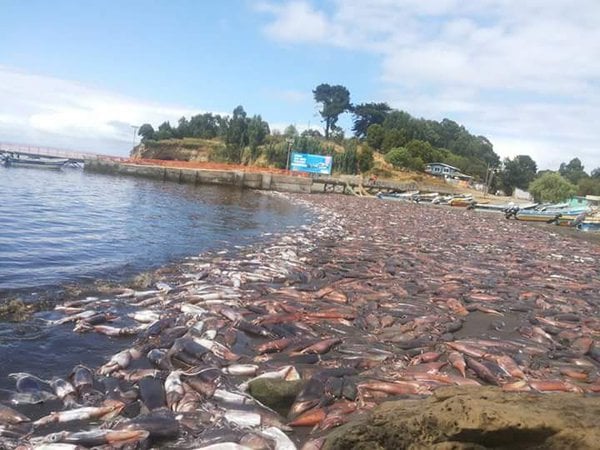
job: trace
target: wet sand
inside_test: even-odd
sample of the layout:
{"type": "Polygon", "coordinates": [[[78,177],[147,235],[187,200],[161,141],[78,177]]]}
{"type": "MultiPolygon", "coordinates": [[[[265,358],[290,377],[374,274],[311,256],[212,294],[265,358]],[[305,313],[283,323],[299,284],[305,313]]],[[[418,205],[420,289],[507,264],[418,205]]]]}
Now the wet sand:
{"type": "MultiPolygon", "coordinates": [[[[170,339],[159,342],[140,329],[133,347],[169,350],[175,367],[185,371],[212,368],[220,369],[219,388],[237,392],[239,382],[291,365],[305,385],[291,406],[286,420],[301,426],[287,433],[297,444],[325,435],[333,428],[389,399],[427,397],[440,387],[456,385],[496,385],[507,391],[541,392],[562,391],[591,394],[600,391],[598,372],[600,365],[600,244],[594,236],[507,220],[503,216],[451,208],[335,195],[287,195],[291,202],[307,204],[318,216],[311,226],[298,227],[232,253],[211,252],[156,273],[153,279],[169,285],[169,289],[141,295],[132,291],[108,299],[112,305],[124,302],[128,312],[136,310],[152,311],[171,322],[162,334],[173,328],[185,328],[182,339],[194,339],[194,327],[213,337],[219,349],[201,356],[187,354],[170,339]],[[252,374],[231,376],[228,371],[240,363],[254,366],[252,374]],[[281,339],[287,343],[264,352],[260,347],[281,339]],[[194,313],[192,305],[203,309],[194,313]]],[[[214,421],[203,424],[203,430],[170,437],[180,447],[195,447],[214,441],[215,432],[226,438],[234,425],[214,431],[214,421]]],[[[145,356],[103,374],[122,381],[129,369],[155,367],[145,356]]],[[[214,406],[211,415],[223,414],[228,408],[210,396],[198,404],[214,406]]],[[[101,312],[103,305],[91,303],[87,307],[101,312]]],[[[66,367],[58,376],[68,377],[66,367]]],[[[131,345],[128,337],[122,347],[131,345]]]]}

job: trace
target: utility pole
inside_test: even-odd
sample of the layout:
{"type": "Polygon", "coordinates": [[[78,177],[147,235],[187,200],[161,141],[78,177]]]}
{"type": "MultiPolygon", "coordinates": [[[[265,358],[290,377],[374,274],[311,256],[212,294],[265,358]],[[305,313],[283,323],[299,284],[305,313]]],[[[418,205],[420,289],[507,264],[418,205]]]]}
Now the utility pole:
{"type": "Polygon", "coordinates": [[[490,168],[489,167],[489,163],[487,163],[486,170],[485,184],[484,193],[484,198],[487,197],[488,192],[489,172],[490,168]]]}
{"type": "Polygon", "coordinates": [[[136,133],[139,128],[139,126],[131,125],[131,127],[133,130],[133,138],[132,149],[135,148],[136,137],[136,133]]]}
{"type": "Polygon", "coordinates": [[[487,165],[486,173],[485,186],[484,194],[484,198],[487,197],[495,172],[495,168],[490,166],[489,162],[487,165]]]}
{"type": "Polygon", "coordinates": [[[291,139],[287,139],[288,147],[287,157],[286,170],[289,171],[290,169],[290,153],[292,145],[294,141],[294,140],[290,138],[291,139]]]}

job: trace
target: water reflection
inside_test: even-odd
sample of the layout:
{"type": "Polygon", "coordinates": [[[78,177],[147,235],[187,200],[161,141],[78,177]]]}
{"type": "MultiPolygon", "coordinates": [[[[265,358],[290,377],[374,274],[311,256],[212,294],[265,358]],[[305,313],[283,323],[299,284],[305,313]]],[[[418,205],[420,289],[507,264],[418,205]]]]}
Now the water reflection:
{"type": "Polygon", "coordinates": [[[217,246],[245,244],[265,232],[273,232],[308,220],[308,213],[288,202],[248,190],[210,185],[182,185],[135,178],[124,178],[85,173],[74,170],[51,172],[30,169],[2,168],[0,172],[0,190],[5,194],[0,206],[0,294],[13,289],[28,289],[97,277],[115,279],[158,266],[186,255],[199,253],[217,246]]]}

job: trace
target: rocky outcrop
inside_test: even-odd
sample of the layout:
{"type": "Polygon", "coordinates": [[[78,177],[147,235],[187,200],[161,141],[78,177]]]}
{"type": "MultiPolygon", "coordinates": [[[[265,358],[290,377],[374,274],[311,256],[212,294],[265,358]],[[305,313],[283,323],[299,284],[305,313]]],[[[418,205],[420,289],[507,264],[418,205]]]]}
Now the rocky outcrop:
{"type": "Polygon", "coordinates": [[[595,449],[600,448],[600,397],[586,397],[581,394],[567,393],[541,394],[506,393],[497,388],[490,387],[460,388],[451,387],[439,389],[427,400],[406,400],[383,403],[357,422],[350,423],[336,430],[328,437],[324,449],[330,450],[363,449],[445,449],[595,449]]]}
{"type": "Polygon", "coordinates": [[[130,155],[132,158],[153,159],[202,162],[206,162],[215,151],[218,151],[224,147],[223,142],[216,140],[192,139],[169,139],[171,140],[154,141],[150,141],[140,144],[134,148],[130,155]]]}

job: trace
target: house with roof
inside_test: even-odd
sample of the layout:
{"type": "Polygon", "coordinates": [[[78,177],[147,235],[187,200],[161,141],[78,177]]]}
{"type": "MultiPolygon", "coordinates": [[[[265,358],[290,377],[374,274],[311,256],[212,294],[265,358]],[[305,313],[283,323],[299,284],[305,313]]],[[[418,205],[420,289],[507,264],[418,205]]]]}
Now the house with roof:
{"type": "Polygon", "coordinates": [[[571,209],[586,208],[594,207],[595,208],[600,208],[600,196],[587,195],[585,196],[573,196],[567,201],[571,209]]]}
{"type": "Polygon", "coordinates": [[[464,174],[457,168],[444,163],[435,162],[426,164],[425,172],[438,177],[457,179],[467,181],[471,181],[474,177],[464,174]]]}

